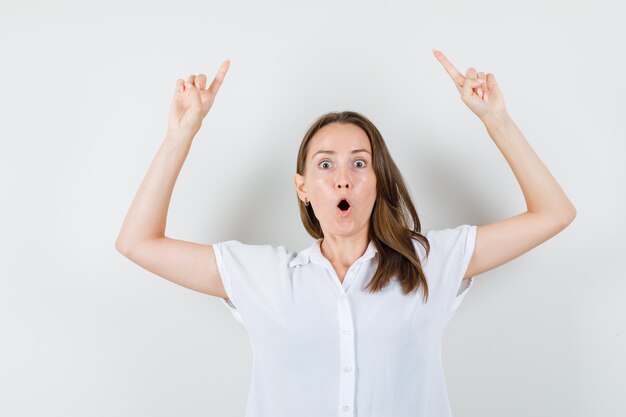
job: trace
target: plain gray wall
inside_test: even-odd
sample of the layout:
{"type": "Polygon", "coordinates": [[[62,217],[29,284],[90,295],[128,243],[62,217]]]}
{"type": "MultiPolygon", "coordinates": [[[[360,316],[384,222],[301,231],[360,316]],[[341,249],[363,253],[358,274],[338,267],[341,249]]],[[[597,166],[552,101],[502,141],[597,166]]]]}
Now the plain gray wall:
{"type": "Polygon", "coordinates": [[[462,102],[451,80],[430,50],[441,49],[463,74],[471,66],[497,76],[510,114],[577,208],[577,219],[560,234],[512,262],[476,277],[475,285],[445,332],[444,359],[452,408],[457,417],[619,416],[625,408],[626,365],[625,252],[626,111],[624,2],[563,1],[516,2],[274,2],[108,2],[107,6],[76,1],[46,2],[3,1],[0,10],[1,83],[0,218],[2,222],[0,302],[0,414],[4,416],[150,416],[244,416],[253,354],[245,330],[218,299],[180,287],[137,266],[114,250],[114,243],[126,212],[165,135],[169,108],[177,79],[204,72],[211,80],[224,59],[233,61],[216,101],[192,146],[172,196],[166,233],[169,237],[203,243],[235,239],[254,244],[284,245],[296,252],[312,242],[300,222],[293,181],[297,151],[306,128],[319,115],[330,110],[353,110],[365,114],[377,125],[406,179],[425,230],[468,224],[485,225],[526,211],[523,195],[510,169],[479,120],[462,102]]]}

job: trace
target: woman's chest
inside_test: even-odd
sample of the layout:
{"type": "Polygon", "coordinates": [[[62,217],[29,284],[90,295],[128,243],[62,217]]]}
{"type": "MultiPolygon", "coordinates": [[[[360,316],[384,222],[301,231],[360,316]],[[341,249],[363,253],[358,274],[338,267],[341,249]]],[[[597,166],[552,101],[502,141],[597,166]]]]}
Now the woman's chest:
{"type": "Polygon", "coordinates": [[[439,321],[432,306],[422,302],[421,293],[402,294],[398,285],[391,284],[380,292],[369,293],[364,287],[366,283],[355,282],[346,289],[336,283],[324,285],[318,282],[317,285],[302,285],[290,287],[280,298],[272,308],[265,309],[262,314],[256,315],[251,340],[258,345],[268,345],[285,350],[336,349],[347,344],[360,345],[365,349],[372,348],[383,351],[391,351],[435,339],[439,337],[440,331],[439,321]]]}

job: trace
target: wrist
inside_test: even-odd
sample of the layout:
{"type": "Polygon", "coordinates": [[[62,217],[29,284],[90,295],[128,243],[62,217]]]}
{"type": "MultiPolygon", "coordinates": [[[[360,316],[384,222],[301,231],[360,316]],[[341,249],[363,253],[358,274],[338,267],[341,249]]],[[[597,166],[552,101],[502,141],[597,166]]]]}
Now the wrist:
{"type": "Polygon", "coordinates": [[[488,127],[493,126],[501,126],[509,124],[512,120],[507,112],[503,112],[501,113],[489,114],[480,118],[483,123],[488,127]]]}
{"type": "Polygon", "coordinates": [[[165,141],[174,142],[188,142],[192,141],[195,136],[197,132],[190,131],[172,130],[167,130],[165,141]]]}

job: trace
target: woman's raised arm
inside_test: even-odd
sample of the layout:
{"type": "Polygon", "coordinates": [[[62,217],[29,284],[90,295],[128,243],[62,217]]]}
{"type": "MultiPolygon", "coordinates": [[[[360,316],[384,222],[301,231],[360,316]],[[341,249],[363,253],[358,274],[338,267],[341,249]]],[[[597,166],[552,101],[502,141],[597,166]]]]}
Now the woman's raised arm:
{"type": "Polygon", "coordinates": [[[173,239],[165,237],[166,218],[173,189],[194,137],[200,128],[203,120],[210,109],[230,64],[229,59],[223,63],[211,85],[206,89],[206,75],[190,75],[186,81],[177,80],[169,117],[167,134],[145,176],[125,218],[114,247],[126,257],[142,267],[160,276],[185,287],[214,295],[226,297],[215,262],[215,257],[211,246],[173,239]]]}

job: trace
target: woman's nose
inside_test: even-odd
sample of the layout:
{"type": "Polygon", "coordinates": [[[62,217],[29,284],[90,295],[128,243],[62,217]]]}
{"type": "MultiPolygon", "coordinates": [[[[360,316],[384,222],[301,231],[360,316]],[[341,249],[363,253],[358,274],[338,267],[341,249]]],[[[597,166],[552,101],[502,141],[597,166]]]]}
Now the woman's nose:
{"type": "Polygon", "coordinates": [[[340,189],[348,188],[352,187],[349,179],[347,175],[343,174],[344,175],[340,174],[336,181],[336,187],[340,189]]]}
{"type": "Polygon", "coordinates": [[[352,187],[351,186],[351,182],[349,172],[349,170],[342,167],[338,171],[338,173],[336,179],[336,188],[343,189],[352,187]]]}

